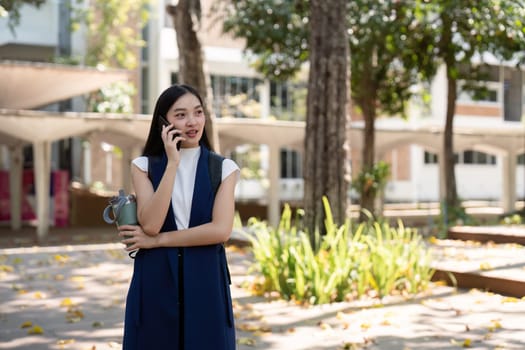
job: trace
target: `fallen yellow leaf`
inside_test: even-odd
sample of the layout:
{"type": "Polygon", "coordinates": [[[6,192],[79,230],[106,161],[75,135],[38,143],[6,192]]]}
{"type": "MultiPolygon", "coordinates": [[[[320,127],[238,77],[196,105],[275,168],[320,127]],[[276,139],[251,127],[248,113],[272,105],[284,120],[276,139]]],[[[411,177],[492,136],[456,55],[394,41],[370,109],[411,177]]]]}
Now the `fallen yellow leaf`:
{"type": "Polygon", "coordinates": [[[362,344],[356,343],[344,343],[343,346],[343,350],[356,350],[361,349],[363,348],[362,344]]]}
{"type": "Polygon", "coordinates": [[[67,255],[63,255],[58,254],[54,255],[54,260],[58,262],[63,263],[67,262],[69,260],[69,256],[67,255]]]}
{"type": "Polygon", "coordinates": [[[72,276],[70,279],[71,281],[79,283],[83,283],[85,279],[84,276],[72,276]]]}
{"type": "Polygon", "coordinates": [[[14,270],[12,266],[6,265],[0,265],[0,272],[13,272],[14,270]]]}
{"type": "Polygon", "coordinates": [[[392,325],[390,321],[391,320],[385,319],[381,322],[381,325],[388,326],[392,325]]]}
{"type": "Polygon", "coordinates": [[[61,307],[66,306],[68,307],[73,305],[73,303],[71,299],[69,298],[66,298],[62,299],[62,300],[60,304],[61,307]]]}
{"type": "Polygon", "coordinates": [[[237,328],[242,331],[251,332],[259,331],[261,328],[261,326],[249,323],[242,323],[238,325],[237,324],[237,328]]]}
{"type": "Polygon", "coordinates": [[[439,240],[434,236],[430,236],[428,240],[430,244],[437,244],[439,240]]]}
{"type": "Polygon", "coordinates": [[[488,327],[489,331],[493,332],[494,331],[497,329],[501,329],[502,327],[501,323],[497,320],[491,320],[491,325],[488,327]]]}
{"type": "Polygon", "coordinates": [[[489,264],[491,263],[485,262],[484,262],[480,264],[480,270],[485,271],[491,270],[494,268],[489,264]]]}
{"type": "Polygon", "coordinates": [[[26,332],[29,334],[43,334],[44,332],[43,328],[42,327],[38,325],[35,325],[26,332]]]}
{"type": "Polygon", "coordinates": [[[256,343],[254,339],[249,338],[245,337],[242,337],[237,340],[238,345],[239,344],[242,345],[255,346],[256,343]]]}
{"type": "Polygon", "coordinates": [[[69,344],[75,343],[75,339],[61,339],[57,341],[57,345],[61,346],[69,344]]]}
{"type": "Polygon", "coordinates": [[[463,343],[463,347],[471,347],[471,339],[467,338],[468,339],[465,339],[463,343]]]}
{"type": "Polygon", "coordinates": [[[32,326],[32,322],[30,321],[26,321],[22,323],[20,327],[21,328],[28,328],[32,326]]]}
{"type": "Polygon", "coordinates": [[[330,330],[333,328],[327,323],[323,322],[319,322],[319,327],[323,330],[330,330]]]}
{"type": "Polygon", "coordinates": [[[66,316],[66,320],[70,323],[74,323],[78,322],[85,317],[84,316],[83,312],[80,309],[70,308],[67,312],[65,318],[66,316]]]}
{"type": "Polygon", "coordinates": [[[372,326],[368,323],[363,323],[359,326],[364,330],[368,329],[372,326]]]}
{"type": "Polygon", "coordinates": [[[514,297],[506,297],[502,299],[502,303],[516,303],[520,300],[514,297]]]}
{"type": "Polygon", "coordinates": [[[439,286],[446,286],[447,284],[448,283],[444,280],[438,280],[434,282],[434,285],[439,286]]]}
{"type": "Polygon", "coordinates": [[[243,317],[245,318],[243,319],[248,320],[255,320],[260,319],[264,316],[263,315],[256,311],[252,311],[243,317]]]}

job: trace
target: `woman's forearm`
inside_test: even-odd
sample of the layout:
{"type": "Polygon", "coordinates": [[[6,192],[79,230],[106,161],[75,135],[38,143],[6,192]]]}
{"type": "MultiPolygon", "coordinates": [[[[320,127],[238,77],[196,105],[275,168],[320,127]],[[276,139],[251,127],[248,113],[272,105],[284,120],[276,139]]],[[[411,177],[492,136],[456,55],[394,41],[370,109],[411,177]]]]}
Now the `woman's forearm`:
{"type": "Polygon", "coordinates": [[[225,223],[215,223],[211,222],[183,230],[165,232],[156,236],[156,245],[159,247],[183,247],[207,245],[222,243],[226,242],[230,238],[233,225],[225,223]]]}
{"type": "MultiPolygon", "coordinates": [[[[138,216],[139,221],[145,233],[149,235],[156,235],[159,233],[168,211],[170,207],[173,185],[176,175],[176,166],[172,166],[168,165],[156,191],[155,191],[142,203],[138,203],[139,207],[138,216]]],[[[138,201],[146,196],[138,197],[138,201]]]]}

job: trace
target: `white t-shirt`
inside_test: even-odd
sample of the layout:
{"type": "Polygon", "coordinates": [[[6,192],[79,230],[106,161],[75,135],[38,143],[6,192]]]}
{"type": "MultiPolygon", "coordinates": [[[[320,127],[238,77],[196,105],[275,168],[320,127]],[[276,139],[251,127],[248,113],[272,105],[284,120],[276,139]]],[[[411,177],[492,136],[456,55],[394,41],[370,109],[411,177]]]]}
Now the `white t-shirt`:
{"type": "MultiPolygon", "coordinates": [[[[172,194],[172,202],[176,223],[178,229],[184,229],[188,228],[189,224],[197,167],[200,154],[200,147],[194,148],[181,148],[180,152],[181,158],[176,174],[175,182],[172,194]]],[[[224,159],[222,165],[222,181],[236,170],[237,172],[237,181],[239,178],[239,168],[235,162],[230,159],[224,159]]],[[[144,172],[148,172],[148,158],[144,156],[133,159],[132,163],[144,172]]]]}

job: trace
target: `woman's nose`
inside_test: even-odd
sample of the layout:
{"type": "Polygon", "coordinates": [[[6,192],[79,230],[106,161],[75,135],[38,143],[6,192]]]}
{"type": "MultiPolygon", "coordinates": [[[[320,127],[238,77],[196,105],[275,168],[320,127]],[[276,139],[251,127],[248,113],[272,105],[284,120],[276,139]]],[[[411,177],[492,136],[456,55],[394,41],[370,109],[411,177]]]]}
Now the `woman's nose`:
{"type": "Polygon", "coordinates": [[[189,114],[189,116],[187,120],[187,124],[190,124],[191,125],[195,123],[196,121],[196,116],[193,114],[189,114]]]}

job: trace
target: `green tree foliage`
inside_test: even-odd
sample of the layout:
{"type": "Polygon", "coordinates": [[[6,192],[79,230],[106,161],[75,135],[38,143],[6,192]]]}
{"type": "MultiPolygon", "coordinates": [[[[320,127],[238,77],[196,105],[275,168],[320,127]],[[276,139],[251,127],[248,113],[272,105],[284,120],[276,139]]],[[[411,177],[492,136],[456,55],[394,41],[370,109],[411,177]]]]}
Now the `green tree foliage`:
{"type": "MultiPolygon", "coordinates": [[[[72,25],[72,31],[80,28],[83,23],[87,29],[87,47],[84,63],[89,66],[97,66],[127,69],[132,70],[137,68],[140,56],[140,50],[145,44],[141,35],[141,30],[147,21],[148,17],[148,5],[151,0],[92,0],[89,7],[83,8],[75,7],[75,19],[72,25]]],[[[117,83],[89,95],[87,103],[90,111],[121,112],[132,112],[131,98],[136,92],[136,88],[130,83],[117,83]]]]}
{"type": "Polygon", "coordinates": [[[37,7],[37,8],[45,2],[45,0],[2,0],[0,3],[0,18],[7,16],[8,18],[8,25],[11,31],[15,34],[15,27],[19,24],[20,18],[20,8],[24,5],[29,5],[37,7]]]}
{"type": "MultiPolygon", "coordinates": [[[[414,53],[424,38],[419,33],[420,23],[415,15],[415,9],[412,2],[374,1],[354,1],[350,3],[349,24],[351,60],[351,87],[352,99],[361,111],[364,121],[364,136],[361,157],[361,173],[373,172],[375,165],[375,121],[377,116],[382,114],[391,115],[404,115],[406,104],[415,91],[410,88],[423,76],[433,76],[432,65],[423,65],[426,61],[425,55],[418,55],[414,53]],[[418,67],[424,67],[430,69],[424,75],[420,75],[418,67]]],[[[374,205],[376,192],[370,188],[363,188],[360,194],[361,214],[361,220],[367,219],[365,211],[375,214],[374,205]]]]}
{"type": "MultiPolygon", "coordinates": [[[[414,1],[394,1],[357,0],[348,2],[348,34],[350,50],[350,85],[352,100],[361,111],[365,122],[364,139],[362,150],[362,168],[367,171],[373,168],[375,163],[374,154],[375,149],[374,124],[376,116],[382,113],[391,114],[404,114],[406,103],[413,93],[412,87],[421,76],[432,76],[434,66],[426,64],[428,59],[425,55],[416,55],[415,51],[429,46],[424,44],[428,38],[421,35],[420,27],[421,23],[416,15],[417,8],[414,1]],[[422,75],[418,73],[418,66],[431,70],[422,75]]],[[[267,77],[287,79],[298,71],[303,63],[307,61],[310,50],[308,39],[308,24],[310,17],[310,4],[304,0],[293,1],[271,0],[241,0],[228,2],[223,8],[225,15],[224,30],[246,40],[246,51],[255,55],[254,66],[267,77]]],[[[374,192],[362,192],[361,197],[361,206],[373,213],[374,192]]]]}
{"type": "Polygon", "coordinates": [[[308,40],[309,4],[307,0],[248,0],[234,1],[224,0],[216,6],[223,5],[217,12],[224,16],[223,23],[223,29],[238,38],[246,39],[246,52],[252,55],[254,68],[270,79],[279,80],[291,79],[301,68],[301,64],[308,61],[309,45],[308,40]]]}
{"type": "Polygon", "coordinates": [[[502,60],[508,60],[525,61],[525,0],[465,0],[460,2],[452,0],[437,0],[435,1],[417,1],[416,14],[423,24],[419,32],[423,39],[420,52],[424,52],[427,57],[426,66],[445,65],[446,71],[448,95],[444,139],[444,171],[446,192],[445,207],[448,212],[446,216],[449,220],[453,221],[460,205],[456,188],[454,169],[453,124],[458,93],[458,81],[465,81],[464,88],[479,90],[479,84],[474,83],[482,78],[483,70],[483,65],[474,61],[476,57],[483,62],[484,53],[490,52],[502,60]]]}
{"type": "Polygon", "coordinates": [[[132,69],[138,67],[139,51],[144,45],[141,35],[141,31],[148,18],[148,8],[149,0],[92,0],[87,8],[76,8],[76,21],[74,21],[73,30],[78,29],[80,24],[85,24],[87,28],[87,52],[84,63],[89,66],[102,65],[115,68],[132,69]]]}

